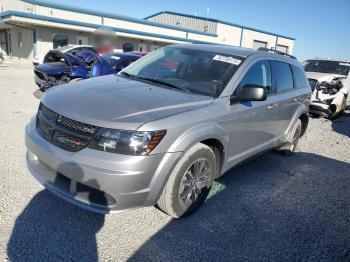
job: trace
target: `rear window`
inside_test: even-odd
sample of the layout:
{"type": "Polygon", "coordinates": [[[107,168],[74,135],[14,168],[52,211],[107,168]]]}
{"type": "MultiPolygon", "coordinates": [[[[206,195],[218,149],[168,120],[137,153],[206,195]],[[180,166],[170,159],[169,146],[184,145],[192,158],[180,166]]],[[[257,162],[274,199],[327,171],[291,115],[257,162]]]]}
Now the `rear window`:
{"type": "Polygon", "coordinates": [[[295,81],[296,87],[299,88],[307,87],[309,84],[306,76],[304,70],[300,67],[299,67],[292,65],[292,68],[295,81]]]}
{"type": "Polygon", "coordinates": [[[282,92],[293,89],[293,76],[291,70],[290,65],[287,63],[276,61],[271,61],[271,65],[276,85],[277,91],[278,92],[282,92]]]}

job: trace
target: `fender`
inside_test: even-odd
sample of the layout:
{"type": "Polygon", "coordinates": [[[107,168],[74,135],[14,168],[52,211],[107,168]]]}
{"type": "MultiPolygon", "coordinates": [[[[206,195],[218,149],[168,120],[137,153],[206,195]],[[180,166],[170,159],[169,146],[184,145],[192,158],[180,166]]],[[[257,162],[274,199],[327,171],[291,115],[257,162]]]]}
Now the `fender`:
{"type": "Polygon", "coordinates": [[[291,130],[292,130],[294,125],[296,122],[303,114],[308,113],[308,109],[306,105],[304,104],[305,103],[301,104],[295,112],[286,130],[281,138],[281,139],[283,143],[287,142],[290,134],[291,134],[291,130]]]}
{"type": "Polygon", "coordinates": [[[186,151],[194,145],[204,140],[209,139],[215,139],[219,141],[224,147],[225,152],[225,147],[228,143],[229,139],[225,133],[222,127],[214,123],[203,123],[194,126],[189,129],[179,136],[170,147],[168,151],[165,155],[158,167],[152,180],[149,187],[152,189],[145,203],[147,205],[153,205],[157,202],[170,175],[177,163],[183,156],[186,151]]]}
{"type": "Polygon", "coordinates": [[[193,126],[181,134],[172,144],[169,148],[168,152],[185,152],[194,145],[204,140],[211,139],[216,139],[222,144],[224,148],[224,152],[226,151],[226,147],[229,143],[229,138],[222,127],[213,121],[212,123],[201,123],[193,126]]]}

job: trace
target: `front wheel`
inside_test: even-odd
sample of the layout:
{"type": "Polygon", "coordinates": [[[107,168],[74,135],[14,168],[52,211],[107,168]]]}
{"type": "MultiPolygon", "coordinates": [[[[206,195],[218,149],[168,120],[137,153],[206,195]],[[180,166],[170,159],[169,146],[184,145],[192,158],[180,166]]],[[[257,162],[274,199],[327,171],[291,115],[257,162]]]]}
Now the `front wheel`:
{"type": "Polygon", "coordinates": [[[215,155],[212,149],[205,145],[200,143],[189,149],[175,167],[169,178],[157,203],[158,207],[163,211],[173,217],[177,218],[189,215],[198,209],[204,202],[211,188],[216,172],[216,164],[215,155]]]}

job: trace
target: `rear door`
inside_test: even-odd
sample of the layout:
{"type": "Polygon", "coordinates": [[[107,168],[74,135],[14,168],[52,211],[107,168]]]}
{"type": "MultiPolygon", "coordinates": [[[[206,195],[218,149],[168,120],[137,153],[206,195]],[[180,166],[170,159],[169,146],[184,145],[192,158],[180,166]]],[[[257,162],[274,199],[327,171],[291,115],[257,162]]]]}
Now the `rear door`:
{"type": "Polygon", "coordinates": [[[276,90],[276,95],[278,98],[277,119],[275,127],[279,137],[281,137],[286,131],[298,107],[298,97],[296,88],[294,88],[294,80],[292,70],[290,64],[283,62],[275,60],[271,61],[271,65],[273,80],[273,84],[276,90]]]}

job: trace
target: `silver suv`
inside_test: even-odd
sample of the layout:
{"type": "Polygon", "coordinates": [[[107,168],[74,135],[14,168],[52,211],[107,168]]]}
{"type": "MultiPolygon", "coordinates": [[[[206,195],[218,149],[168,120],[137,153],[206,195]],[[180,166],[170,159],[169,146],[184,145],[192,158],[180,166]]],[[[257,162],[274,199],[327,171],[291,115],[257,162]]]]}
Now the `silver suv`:
{"type": "Polygon", "coordinates": [[[284,154],[293,152],[300,136],[304,134],[308,123],[308,111],[311,90],[302,67],[296,60],[288,56],[270,52],[216,45],[188,44],[164,47],[142,58],[117,74],[60,86],[50,90],[43,96],[37,114],[26,127],[27,165],[34,177],[54,194],[85,209],[100,213],[107,213],[154,205],[173,217],[181,217],[191,214],[204,202],[215,180],[228,170],[244,160],[264,151],[275,149],[284,154]]]}

